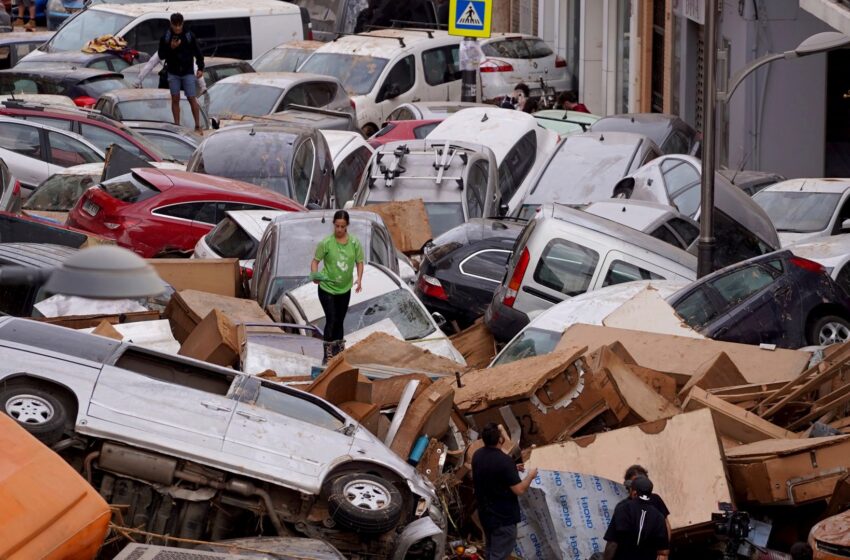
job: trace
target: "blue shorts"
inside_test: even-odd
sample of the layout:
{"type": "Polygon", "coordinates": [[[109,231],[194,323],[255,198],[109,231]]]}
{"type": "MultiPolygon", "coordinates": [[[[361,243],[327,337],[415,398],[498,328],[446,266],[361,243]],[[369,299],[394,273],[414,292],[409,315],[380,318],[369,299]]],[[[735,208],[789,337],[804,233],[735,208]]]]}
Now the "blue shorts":
{"type": "Polygon", "coordinates": [[[188,74],[180,76],[168,73],[167,77],[169,86],[169,89],[172,96],[179,95],[182,89],[188,99],[196,96],[196,89],[197,79],[195,74],[188,74]]]}

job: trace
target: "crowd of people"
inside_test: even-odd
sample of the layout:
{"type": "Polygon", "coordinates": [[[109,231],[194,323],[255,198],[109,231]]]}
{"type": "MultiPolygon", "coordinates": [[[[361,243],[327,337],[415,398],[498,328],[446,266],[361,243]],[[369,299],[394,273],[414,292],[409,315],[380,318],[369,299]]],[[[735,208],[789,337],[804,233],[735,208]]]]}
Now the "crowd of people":
{"type": "MultiPolygon", "coordinates": [[[[531,96],[531,91],[528,85],[524,83],[519,83],[514,89],[510,96],[505,96],[501,102],[500,107],[510,109],[519,110],[530,114],[539,111],[539,102],[537,98],[531,96]]],[[[587,113],[592,113],[583,103],[578,102],[577,94],[573,91],[568,91],[560,94],[557,100],[555,108],[567,111],[573,111],[587,113]]]]}

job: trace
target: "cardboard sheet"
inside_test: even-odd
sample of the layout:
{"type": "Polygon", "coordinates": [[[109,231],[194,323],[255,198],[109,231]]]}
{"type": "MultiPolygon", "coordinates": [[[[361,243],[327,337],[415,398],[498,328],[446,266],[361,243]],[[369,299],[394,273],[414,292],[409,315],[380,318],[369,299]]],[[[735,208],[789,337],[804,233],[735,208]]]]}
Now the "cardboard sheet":
{"type": "MultiPolygon", "coordinates": [[[[123,341],[132,343],[145,348],[166,353],[177,354],[180,348],[180,343],[173,337],[168,320],[151,320],[141,322],[113,324],[113,328],[123,337],[123,341]]],[[[79,329],[85,332],[93,332],[93,328],[79,329]]]]}
{"type": "Polygon", "coordinates": [[[166,308],[165,313],[171,324],[175,338],[182,343],[194,329],[213,309],[217,309],[227,316],[229,320],[235,324],[244,323],[272,323],[271,319],[260,307],[255,301],[219,295],[193,290],[184,290],[174,293],[166,308]]]}
{"type": "Polygon", "coordinates": [[[391,367],[395,366],[401,368],[406,372],[437,373],[454,376],[455,372],[465,372],[466,367],[451,360],[434,354],[417,346],[384,333],[373,333],[357,344],[349,345],[343,353],[334,358],[334,360],[344,360],[353,365],[382,365],[391,367]]]}
{"type": "Polygon", "coordinates": [[[173,287],[176,292],[189,289],[225,296],[238,297],[242,295],[242,286],[241,273],[238,259],[186,259],[175,258],[171,259],[147,259],[148,263],[153,266],[159,276],[173,287]]]}
{"type": "Polygon", "coordinates": [[[474,325],[450,337],[451,342],[455,347],[464,357],[467,363],[470,368],[483,368],[488,366],[495,356],[496,352],[495,340],[483,320],[479,319],[474,325]]]}
{"type": "Polygon", "coordinates": [[[648,286],[639,292],[602,320],[603,326],[640,330],[655,333],[661,333],[699,339],[705,339],[705,337],[690,327],[678,316],[670,305],[659,294],[657,290],[648,286]]]}
{"type": "Polygon", "coordinates": [[[526,464],[541,469],[581,472],[613,480],[621,480],[627,468],[633,464],[640,464],[647,468],[656,492],[665,500],[671,512],[669,519],[673,530],[680,530],[708,523],[719,502],[732,502],[732,493],[726,477],[723,455],[709,409],[681,414],[669,419],[615,430],[566,442],[534,448],[526,464]]]}
{"type": "Polygon", "coordinates": [[[647,422],[671,417],[681,413],[680,409],[659,394],[641,380],[620,357],[606,347],[601,349],[599,364],[610,375],[623,399],[638,422],[647,422]]]}
{"type": "Polygon", "coordinates": [[[733,362],[725,352],[721,352],[701,365],[691,379],[682,389],[680,393],[680,398],[685,398],[692,387],[697,387],[706,390],[743,385],[747,384],[747,380],[743,376],[733,362]]]}
{"type": "Polygon", "coordinates": [[[381,216],[391,236],[395,246],[404,253],[415,253],[420,251],[426,242],[430,240],[433,236],[427,213],[422,199],[405,200],[370,205],[360,209],[374,212],[381,216]]]}

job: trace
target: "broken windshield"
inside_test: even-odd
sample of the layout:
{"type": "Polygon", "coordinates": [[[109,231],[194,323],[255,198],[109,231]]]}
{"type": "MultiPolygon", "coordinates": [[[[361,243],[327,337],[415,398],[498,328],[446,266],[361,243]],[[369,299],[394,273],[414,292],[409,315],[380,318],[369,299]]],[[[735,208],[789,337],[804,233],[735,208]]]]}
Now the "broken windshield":
{"type": "MultiPolygon", "coordinates": [[[[398,328],[405,340],[414,340],[424,338],[436,330],[413,295],[402,288],[352,306],[348,310],[344,322],[344,334],[349,334],[370,326],[388,318],[398,328]]],[[[325,316],[311,322],[323,330],[325,326],[325,316]]]]}

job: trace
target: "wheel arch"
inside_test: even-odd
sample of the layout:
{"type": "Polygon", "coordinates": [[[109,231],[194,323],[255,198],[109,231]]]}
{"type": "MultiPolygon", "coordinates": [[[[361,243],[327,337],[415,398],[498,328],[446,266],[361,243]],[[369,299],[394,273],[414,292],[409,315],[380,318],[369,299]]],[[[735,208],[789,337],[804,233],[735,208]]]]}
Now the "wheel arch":
{"type": "Polygon", "coordinates": [[[804,338],[808,339],[811,330],[816,322],[825,316],[831,315],[835,315],[844,319],[850,322],[850,316],[847,311],[843,306],[833,303],[820,303],[810,310],[806,318],[804,334],[804,338]]]}
{"type": "Polygon", "coordinates": [[[27,381],[43,388],[49,388],[60,391],[68,400],[73,409],[71,415],[75,425],[79,414],[80,400],[77,394],[69,387],[63,383],[29,372],[18,372],[10,375],[0,380],[0,389],[5,388],[6,385],[17,385],[27,381]]]}

